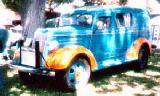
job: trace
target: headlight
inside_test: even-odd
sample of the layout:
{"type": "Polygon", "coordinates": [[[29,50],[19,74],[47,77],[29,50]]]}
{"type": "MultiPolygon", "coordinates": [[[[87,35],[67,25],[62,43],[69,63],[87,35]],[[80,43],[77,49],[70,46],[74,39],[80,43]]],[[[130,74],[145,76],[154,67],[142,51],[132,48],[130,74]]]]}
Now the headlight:
{"type": "Polygon", "coordinates": [[[50,53],[58,49],[59,48],[59,44],[58,41],[55,40],[48,43],[48,53],[50,53]]]}

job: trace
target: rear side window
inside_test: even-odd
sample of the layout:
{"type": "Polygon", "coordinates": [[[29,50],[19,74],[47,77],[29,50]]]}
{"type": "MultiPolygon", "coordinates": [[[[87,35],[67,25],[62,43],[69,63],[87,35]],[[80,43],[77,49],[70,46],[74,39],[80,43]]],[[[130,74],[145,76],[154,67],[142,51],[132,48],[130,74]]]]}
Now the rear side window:
{"type": "Polygon", "coordinates": [[[132,24],[131,17],[132,17],[130,13],[119,13],[116,15],[116,19],[117,27],[130,27],[132,24]]]}

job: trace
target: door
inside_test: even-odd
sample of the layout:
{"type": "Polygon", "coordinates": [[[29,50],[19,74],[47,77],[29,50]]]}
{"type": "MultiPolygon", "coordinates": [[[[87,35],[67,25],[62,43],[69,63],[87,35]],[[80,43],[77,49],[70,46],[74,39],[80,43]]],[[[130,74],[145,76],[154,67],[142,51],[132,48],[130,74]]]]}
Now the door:
{"type": "Polygon", "coordinates": [[[106,60],[114,57],[116,52],[116,42],[115,38],[116,40],[114,29],[112,23],[112,16],[98,16],[97,19],[96,24],[96,28],[93,34],[92,39],[92,47],[91,49],[96,59],[99,64],[103,64],[101,63],[106,60]]]}
{"type": "Polygon", "coordinates": [[[116,35],[115,33],[116,37],[116,42],[117,50],[116,48],[117,52],[117,56],[119,57],[122,57],[124,55],[127,45],[126,40],[125,42],[126,34],[126,29],[125,25],[124,14],[120,12],[118,13],[119,12],[116,13],[115,11],[115,17],[114,15],[115,19],[115,23],[116,35]]]}
{"type": "Polygon", "coordinates": [[[136,37],[136,33],[135,35],[136,31],[135,33],[136,29],[135,28],[136,24],[133,25],[133,15],[132,17],[131,13],[127,12],[122,12],[118,13],[115,13],[116,29],[116,39],[117,43],[116,41],[117,51],[117,55],[120,57],[125,57],[125,55],[127,51],[127,49],[129,49],[132,45],[136,37]]]}

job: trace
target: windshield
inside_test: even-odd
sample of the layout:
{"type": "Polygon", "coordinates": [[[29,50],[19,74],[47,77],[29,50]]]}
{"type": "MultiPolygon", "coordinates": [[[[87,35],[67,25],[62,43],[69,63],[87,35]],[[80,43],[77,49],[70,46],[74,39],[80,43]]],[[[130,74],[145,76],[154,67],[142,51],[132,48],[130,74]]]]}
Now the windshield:
{"type": "Polygon", "coordinates": [[[62,15],[62,17],[60,19],[60,24],[58,25],[63,26],[67,26],[74,25],[86,27],[91,27],[92,25],[92,15],[90,14],[66,14],[62,15]]]}

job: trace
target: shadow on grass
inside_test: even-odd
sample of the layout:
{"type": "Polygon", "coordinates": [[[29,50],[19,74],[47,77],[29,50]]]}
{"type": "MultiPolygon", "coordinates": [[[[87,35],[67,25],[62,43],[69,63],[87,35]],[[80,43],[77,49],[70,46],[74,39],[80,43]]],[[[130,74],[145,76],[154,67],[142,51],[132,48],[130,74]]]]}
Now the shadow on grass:
{"type": "Polygon", "coordinates": [[[33,75],[34,79],[31,80],[31,82],[27,83],[24,84],[20,79],[18,75],[19,74],[15,74],[11,77],[8,76],[8,72],[12,70],[7,67],[8,66],[5,66],[1,67],[3,75],[5,82],[5,86],[1,92],[0,90],[0,96],[21,96],[19,95],[25,96],[27,95],[32,96],[36,96],[34,95],[39,96],[75,96],[75,93],[64,92],[59,89],[60,87],[58,86],[63,86],[62,84],[58,83],[57,82],[54,78],[43,76],[33,75]]]}
{"type": "MultiPolygon", "coordinates": [[[[133,82],[134,84],[135,82],[139,84],[139,85],[143,84],[147,89],[153,88],[154,86],[159,85],[159,83],[154,81],[155,80],[150,79],[153,78],[160,78],[160,76],[150,76],[150,78],[145,77],[141,76],[143,77],[130,76],[125,74],[125,72],[132,71],[134,66],[135,65],[129,64],[127,64],[122,66],[110,67],[112,68],[102,70],[94,73],[92,76],[91,82],[96,86],[99,87],[102,85],[106,84],[110,84],[109,78],[110,79],[115,76],[117,78],[115,79],[114,79],[117,83],[120,79],[122,82],[122,80],[126,82],[127,85],[134,86],[133,82]],[[132,67],[130,66],[129,68],[129,65],[132,65],[132,67]]],[[[158,70],[159,69],[153,66],[151,66],[147,69],[149,70],[153,70],[159,72],[160,72],[160,70],[158,70]],[[155,70],[156,68],[157,70],[155,70]]],[[[138,73],[142,73],[146,71],[147,70],[144,70],[142,71],[138,73]]],[[[133,72],[133,74],[137,74],[137,72],[133,72]]],[[[145,75],[148,76],[150,75],[145,75]]]]}
{"type": "MultiPolygon", "coordinates": [[[[119,91],[117,92],[123,91],[122,88],[123,90],[122,86],[126,85],[131,87],[134,88],[134,87],[143,85],[144,86],[144,90],[149,90],[156,86],[160,86],[160,82],[158,82],[155,80],[160,78],[160,76],[158,75],[147,74],[146,71],[150,70],[148,71],[156,72],[160,73],[159,67],[154,65],[158,64],[158,61],[156,61],[157,60],[160,60],[160,56],[158,55],[152,55],[149,60],[149,62],[152,62],[152,64],[149,64],[148,69],[137,73],[132,70],[135,68],[134,63],[130,63],[118,66],[116,66],[101,70],[93,73],[91,77],[90,83],[94,85],[97,88],[102,88],[102,91],[95,91],[98,93],[102,92],[102,93],[119,91]],[[116,87],[115,90],[110,89],[110,87],[104,87],[104,85],[112,85],[111,82],[116,82],[114,86],[116,87]],[[155,60],[154,57],[157,59],[155,60]],[[140,76],[138,75],[141,74],[140,76]]],[[[63,87],[63,85],[53,78],[51,77],[42,76],[38,76],[34,75],[34,78],[36,78],[29,83],[30,84],[25,85],[23,84],[17,74],[15,74],[12,76],[8,76],[8,72],[12,71],[6,66],[2,66],[1,69],[5,81],[5,85],[4,89],[0,91],[0,96],[18,96],[20,95],[25,96],[29,94],[29,95],[34,96],[34,95],[41,96],[76,96],[76,94],[74,93],[65,92],[61,91],[59,87],[63,87]]],[[[140,94],[134,94],[138,96],[144,95],[146,95],[142,93],[140,94]]],[[[152,94],[154,95],[156,93],[151,93],[152,96],[152,94]]]]}
{"type": "Polygon", "coordinates": [[[148,71],[149,70],[157,72],[160,72],[160,67],[155,66],[151,65],[149,65],[148,67],[148,71]]]}
{"type": "MultiPolygon", "coordinates": [[[[135,67],[135,62],[133,63],[128,63],[123,65],[117,66],[112,67],[95,72],[93,74],[91,78],[91,83],[96,87],[102,88],[102,92],[113,91],[119,92],[122,91],[122,86],[128,86],[132,88],[136,88],[138,86],[144,86],[144,89],[141,90],[151,90],[156,86],[160,86],[160,81],[157,80],[158,79],[160,80],[160,67],[156,66],[154,66],[158,64],[158,60],[160,60],[160,55],[158,55],[152,54],[149,59],[149,63],[151,63],[146,70],[143,70],[139,72],[132,71],[134,70],[136,66],[135,67]],[[108,85],[114,85],[116,90],[108,90],[111,88],[107,87],[103,88],[101,87],[105,86],[108,85]],[[151,74],[154,72],[159,74],[157,75],[151,74]],[[115,84],[111,84],[111,82],[116,82],[115,84]]],[[[151,93],[149,96],[156,93],[151,93]]],[[[139,94],[134,94],[137,95],[139,94]]],[[[146,94],[141,94],[144,95],[146,94]]]]}
{"type": "Polygon", "coordinates": [[[121,76],[122,74],[120,73],[123,73],[129,70],[132,70],[134,68],[132,66],[134,65],[130,63],[126,63],[128,64],[118,65],[120,66],[115,66],[108,68],[97,71],[93,73],[92,72],[91,81],[95,86],[99,86],[105,84],[109,84],[109,81],[106,79],[108,79],[115,75],[121,76]]]}

